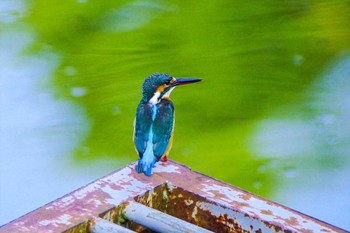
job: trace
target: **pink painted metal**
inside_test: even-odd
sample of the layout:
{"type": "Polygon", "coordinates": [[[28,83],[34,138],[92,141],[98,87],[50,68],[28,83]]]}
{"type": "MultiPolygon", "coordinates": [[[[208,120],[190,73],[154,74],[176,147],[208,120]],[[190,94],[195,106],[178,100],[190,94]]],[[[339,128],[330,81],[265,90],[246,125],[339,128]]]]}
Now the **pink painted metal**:
{"type": "MultiPolygon", "coordinates": [[[[134,169],[135,163],[126,166],[98,180],[9,223],[0,228],[0,233],[15,232],[89,232],[90,227],[95,223],[90,220],[100,217],[132,227],[132,224],[125,224],[126,219],[123,215],[123,203],[130,201],[136,201],[174,216],[190,222],[212,231],[219,232],[347,232],[343,230],[308,216],[230,185],[191,170],[187,167],[170,160],[166,163],[158,163],[154,169],[152,177],[147,177],[142,174],[137,174],[134,169]]],[[[134,231],[141,227],[133,227],[134,231]]]]}

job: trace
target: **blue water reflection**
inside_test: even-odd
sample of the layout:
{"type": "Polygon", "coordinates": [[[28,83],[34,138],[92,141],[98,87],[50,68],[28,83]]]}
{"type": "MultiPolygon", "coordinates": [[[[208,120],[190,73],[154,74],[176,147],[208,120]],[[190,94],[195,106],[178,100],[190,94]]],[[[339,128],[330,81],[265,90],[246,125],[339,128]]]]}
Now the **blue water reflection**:
{"type": "MultiPolygon", "coordinates": [[[[85,138],[90,126],[90,122],[85,113],[83,108],[66,100],[58,100],[55,96],[55,91],[52,85],[53,74],[59,65],[60,61],[59,55],[49,50],[43,50],[33,55],[26,55],[25,51],[31,46],[36,36],[32,31],[21,28],[19,30],[13,29],[0,32],[0,150],[0,225],[29,212],[73,190],[78,188],[126,163],[123,159],[117,160],[104,160],[77,166],[70,156],[85,138]]],[[[72,91],[72,96],[80,96],[84,93],[83,89],[78,88],[72,91]]],[[[8,22],[12,18],[4,20],[8,22]]]]}
{"type": "Polygon", "coordinates": [[[257,123],[256,130],[249,141],[248,148],[252,148],[254,154],[272,160],[262,168],[261,173],[272,169],[278,177],[279,185],[273,198],[279,202],[291,207],[309,214],[320,219],[336,219],[337,224],[347,227],[350,204],[349,200],[350,194],[350,113],[350,53],[345,53],[330,65],[326,71],[306,90],[302,101],[279,109],[268,118],[257,123]]]}

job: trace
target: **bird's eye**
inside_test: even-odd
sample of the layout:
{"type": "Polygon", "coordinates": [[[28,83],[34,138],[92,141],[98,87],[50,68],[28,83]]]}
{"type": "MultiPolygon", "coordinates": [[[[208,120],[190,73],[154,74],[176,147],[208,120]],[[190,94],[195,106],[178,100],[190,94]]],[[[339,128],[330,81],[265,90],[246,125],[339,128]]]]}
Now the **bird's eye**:
{"type": "Polygon", "coordinates": [[[172,78],[168,80],[164,83],[167,85],[169,85],[175,82],[177,80],[174,78],[172,78]]]}

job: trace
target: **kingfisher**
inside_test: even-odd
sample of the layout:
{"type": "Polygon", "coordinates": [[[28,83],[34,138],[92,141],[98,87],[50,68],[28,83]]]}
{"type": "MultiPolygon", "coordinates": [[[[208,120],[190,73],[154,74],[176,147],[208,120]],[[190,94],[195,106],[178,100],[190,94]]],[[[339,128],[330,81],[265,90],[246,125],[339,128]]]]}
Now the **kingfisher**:
{"type": "Polygon", "coordinates": [[[199,78],[175,78],[168,74],[155,73],[145,79],[142,85],[142,98],[137,108],[135,121],[134,122],[134,132],[133,139],[136,150],[139,156],[138,163],[135,170],[139,173],[143,172],[147,176],[151,176],[154,164],[160,160],[165,161],[172,145],[175,119],[174,118],[174,106],[169,97],[171,92],[176,86],[193,83],[201,81],[199,78]]]}

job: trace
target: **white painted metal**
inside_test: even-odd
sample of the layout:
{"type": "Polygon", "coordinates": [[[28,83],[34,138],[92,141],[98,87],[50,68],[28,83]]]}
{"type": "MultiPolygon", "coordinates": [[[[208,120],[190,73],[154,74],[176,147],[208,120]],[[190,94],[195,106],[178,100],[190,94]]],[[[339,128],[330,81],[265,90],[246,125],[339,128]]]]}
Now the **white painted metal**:
{"type": "Polygon", "coordinates": [[[211,233],[213,232],[192,224],[159,211],[135,202],[128,202],[125,208],[125,214],[126,218],[157,232],[178,233],[211,233]]]}
{"type": "Polygon", "coordinates": [[[100,218],[95,218],[93,222],[95,222],[94,223],[90,229],[92,233],[135,233],[135,232],[123,227],[108,221],[100,218]]]}

